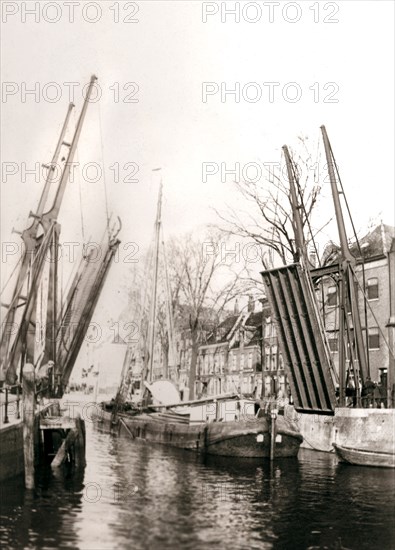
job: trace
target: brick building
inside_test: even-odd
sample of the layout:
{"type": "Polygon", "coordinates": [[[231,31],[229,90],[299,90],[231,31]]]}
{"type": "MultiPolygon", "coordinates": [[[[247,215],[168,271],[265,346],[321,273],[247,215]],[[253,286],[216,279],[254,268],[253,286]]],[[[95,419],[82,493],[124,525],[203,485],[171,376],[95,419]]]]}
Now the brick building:
{"type": "Polygon", "coordinates": [[[247,311],[230,315],[213,331],[208,336],[206,342],[199,346],[197,370],[196,395],[214,395],[237,392],[260,395],[262,386],[261,352],[262,338],[262,311],[254,312],[254,301],[250,298],[247,311]]]}
{"type": "Polygon", "coordinates": [[[263,305],[263,356],[262,360],[263,376],[263,397],[273,397],[278,395],[280,391],[286,396],[288,392],[287,387],[288,385],[281,353],[280,354],[276,330],[268,301],[266,298],[262,301],[263,305]]]}
{"type": "MultiPolygon", "coordinates": [[[[394,314],[395,304],[394,274],[395,268],[395,249],[394,245],[395,227],[381,224],[359,241],[359,247],[352,245],[351,250],[357,262],[355,270],[357,274],[359,307],[365,345],[368,352],[370,376],[376,382],[381,381],[386,385],[388,370],[391,364],[390,348],[392,339],[391,328],[387,325],[394,314]],[[366,296],[366,306],[363,294],[363,288],[366,296]]],[[[322,309],[326,332],[334,363],[338,370],[339,324],[339,291],[336,275],[321,278],[321,284],[317,287],[317,297],[322,309]]],[[[328,265],[335,264],[337,260],[337,248],[333,244],[325,250],[323,260],[328,265]]]]}

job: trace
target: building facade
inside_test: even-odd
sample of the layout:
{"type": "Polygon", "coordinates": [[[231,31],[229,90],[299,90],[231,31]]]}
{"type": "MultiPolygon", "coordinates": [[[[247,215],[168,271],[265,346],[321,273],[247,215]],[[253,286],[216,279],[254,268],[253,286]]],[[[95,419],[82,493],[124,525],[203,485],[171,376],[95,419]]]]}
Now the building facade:
{"type": "MultiPolygon", "coordinates": [[[[368,363],[368,373],[373,381],[388,385],[388,373],[393,385],[393,351],[391,347],[392,338],[390,320],[394,316],[395,300],[394,288],[395,254],[394,240],[395,228],[381,224],[360,241],[358,250],[354,245],[351,250],[356,259],[355,271],[357,280],[357,290],[362,329],[368,363]]],[[[317,296],[323,315],[326,333],[334,364],[339,373],[339,289],[338,278],[335,274],[321,279],[317,288],[317,296]]]]}
{"type": "Polygon", "coordinates": [[[229,393],[241,393],[249,395],[260,396],[262,389],[261,347],[262,343],[262,312],[254,312],[253,302],[249,301],[248,312],[236,313],[227,317],[207,338],[206,342],[199,346],[197,369],[196,394],[200,396],[208,396],[229,393]]]}

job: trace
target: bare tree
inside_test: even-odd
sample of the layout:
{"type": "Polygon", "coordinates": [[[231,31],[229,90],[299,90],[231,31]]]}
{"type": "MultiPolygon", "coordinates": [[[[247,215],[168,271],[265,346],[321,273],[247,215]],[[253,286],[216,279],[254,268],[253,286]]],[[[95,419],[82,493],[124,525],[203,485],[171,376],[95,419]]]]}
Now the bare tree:
{"type": "MultiPolygon", "coordinates": [[[[261,248],[261,261],[263,270],[273,267],[280,262],[284,265],[297,258],[294,236],[292,206],[288,180],[285,169],[280,170],[280,162],[276,170],[272,165],[267,169],[265,178],[256,182],[244,181],[234,182],[237,190],[245,200],[247,210],[228,208],[226,212],[217,212],[219,218],[227,225],[220,227],[225,234],[239,237],[254,242],[261,248]]],[[[299,137],[300,146],[297,152],[291,151],[297,189],[301,206],[300,211],[307,245],[312,244],[315,236],[328,224],[330,220],[326,221],[318,230],[314,230],[311,225],[311,218],[319,197],[321,189],[320,182],[320,167],[318,155],[314,160],[306,145],[306,138],[299,137]]],[[[246,264],[248,279],[260,284],[261,282],[252,276],[246,264]]]]}
{"type": "Polygon", "coordinates": [[[227,265],[221,253],[224,238],[219,231],[208,229],[204,237],[197,237],[192,234],[185,235],[181,238],[172,240],[169,247],[169,264],[173,288],[177,289],[179,301],[189,313],[189,326],[192,345],[189,379],[189,398],[194,400],[195,392],[196,370],[200,335],[204,326],[208,311],[213,311],[218,318],[226,304],[240,294],[240,279],[237,273],[227,265]]]}

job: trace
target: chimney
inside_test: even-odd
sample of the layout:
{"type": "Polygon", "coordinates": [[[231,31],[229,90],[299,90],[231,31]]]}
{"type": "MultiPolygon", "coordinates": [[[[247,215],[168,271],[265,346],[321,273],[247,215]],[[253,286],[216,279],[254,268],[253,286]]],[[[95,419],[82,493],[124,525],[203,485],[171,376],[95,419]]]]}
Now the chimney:
{"type": "Polygon", "coordinates": [[[239,314],[239,305],[238,298],[236,298],[234,306],[234,314],[237,315],[239,314]]]}
{"type": "Polygon", "coordinates": [[[253,311],[254,313],[255,305],[255,301],[252,295],[249,295],[248,304],[248,312],[252,313],[253,311]]]}

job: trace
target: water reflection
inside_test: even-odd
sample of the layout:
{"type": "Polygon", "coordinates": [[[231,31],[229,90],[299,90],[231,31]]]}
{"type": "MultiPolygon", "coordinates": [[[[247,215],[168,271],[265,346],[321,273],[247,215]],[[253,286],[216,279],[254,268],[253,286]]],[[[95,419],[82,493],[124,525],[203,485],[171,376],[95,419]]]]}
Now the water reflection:
{"type": "Polygon", "coordinates": [[[144,549],[149,548],[283,548],[287,549],[328,548],[388,549],[393,547],[394,476],[391,470],[352,467],[339,464],[333,455],[300,450],[299,460],[281,459],[272,464],[268,461],[201,456],[175,449],[117,438],[95,431],[87,423],[87,468],[74,478],[66,473],[55,475],[48,468],[40,472],[36,492],[26,492],[21,479],[5,483],[1,488],[1,516],[0,545],[9,548],[74,548],[99,550],[118,548],[144,549]]]}
{"type": "Polygon", "coordinates": [[[0,485],[1,519],[0,546],[10,548],[57,548],[60,533],[64,545],[75,545],[78,538],[74,529],[76,519],[81,510],[84,471],[80,470],[72,475],[70,470],[66,470],[53,474],[49,467],[40,469],[36,477],[36,490],[25,490],[23,477],[16,478],[0,485]]]}

